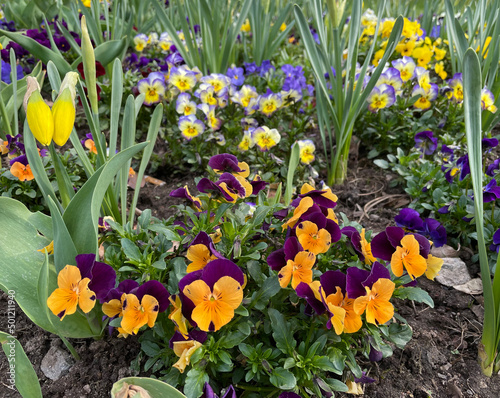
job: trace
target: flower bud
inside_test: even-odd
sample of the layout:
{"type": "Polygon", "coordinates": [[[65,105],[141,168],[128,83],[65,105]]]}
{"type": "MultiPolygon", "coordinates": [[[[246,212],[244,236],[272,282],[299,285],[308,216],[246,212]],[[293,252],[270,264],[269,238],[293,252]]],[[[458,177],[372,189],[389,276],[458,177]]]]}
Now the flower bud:
{"type": "Polygon", "coordinates": [[[57,145],[62,146],[66,143],[73,129],[75,118],[75,102],[76,92],[75,87],[78,80],[78,74],[75,72],[68,72],[65,77],[61,85],[59,94],[52,108],[52,112],[54,123],[54,131],[53,140],[57,145]]]}
{"type": "Polygon", "coordinates": [[[28,75],[27,80],[27,90],[23,102],[27,117],[28,125],[35,138],[44,146],[48,146],[52,140],[54,133],[54,122],[50,107],[44,101],[40,93],[40,87],[36,79],[28,75]]]}
{"type": "Polygon", "coordinates": [[[85,81],[92,110],[94,114],[98,114],[98,100],[96,84],[96,76],[95,55],[87,28],[85,16],[82,16],[81,21],[82,38],[81,39],[82,58],[84,67],[85,81]]]}

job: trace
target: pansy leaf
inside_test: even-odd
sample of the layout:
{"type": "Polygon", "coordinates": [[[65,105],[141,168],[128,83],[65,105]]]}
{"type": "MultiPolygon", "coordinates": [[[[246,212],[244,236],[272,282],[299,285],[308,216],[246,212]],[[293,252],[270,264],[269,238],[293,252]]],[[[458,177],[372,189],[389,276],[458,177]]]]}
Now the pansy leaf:
{"type": "Polygon", "coordinates": [[[283,315],[276,309],[270,308],[268,312],[270,318],[273,331],[272,335],[276,343],[276,347],[284,353],[292,356],[297,343],[293,336],[293,332],[291,326],[285,319],[283,315]]]}
{"type": "MultiPolygon", "coordinates": [[[[15,386],[23,398],[42,398],[42,394],[37,375],[29,359],[25,353],[19,341],[9,334],[0,331],[0,343],[9,363],[15,366],[13,375],[8,371],[6,371],[7,384],[11,379],[15,380],[15,386]]],[[[3,384],[8,389],[12,388],[14,391],[14,385],[3,384]]],[[[3,393],[7,393],[5,389],[3,393]]]]}
{"type": "Polygon", "coordinates": [[[421,303],[426,303],[429,307],[434,308],[434,303],[428,292],[420,288],[414,287],[400,287],[394,291],[394,296],[403,299],[407,299],[421,303]]]}
{"type": "Polygon", "coordinates": [[[269,299],[278,293],[281,289],[277,276],[273,276],[266,279],[263,284],[261,289],[253,294],[252,299],[252,303],[255,303],[254,306],[257,309],[261,311],[264,310],[268,303],[269,299]]]}
{"type": "Polygon", "coordinates": [[[411,339],[412,335],[412,330],[409,325],[405,324],[392,323],[388,328],[388,334],[387,336],[389,340],[395,344],[397,348],[403,349],[406,345],[411,339]]]}
{"type": "Polygon", "coordinates": [[[325,380],[333,391],[347,392],[349,389],[347,385],[339,380],[331,378],[328,378],[325,380]]]}
{"type": "Polygon", "coordinates": [[[203,370],[198,370],[200,369],[192,368],[187,374],[184,387],[184,392],[188,398],[199,398],[202,394],[205,383],[209,382],[209,377],[207,373],[203,370]]]}
{"type": "Polygon", "coordinates": [[[129,378],[124,378],[113,384],[111,395],[112,398],[117,398],[125,396],[129,396],[128,391],[133,395],[141,396],[145,394],[137,393],[136,395],[129,387],[136,386],[141,387],[148,393],[151,398],[159,398],[163,397],[174,398],[186,398],[186,395],[183,394],[178,390],[166,383],[157,379],[138,377],[127,377],[129,378]]]}
{"type": "Polygon", "coordinates": [[[296,386],[297,382],[294,374],[287,370],[283,368],[275,368],[272,373],[269,380],[275,386],[280,389],[285,390],[291,390],[296,386]]]}

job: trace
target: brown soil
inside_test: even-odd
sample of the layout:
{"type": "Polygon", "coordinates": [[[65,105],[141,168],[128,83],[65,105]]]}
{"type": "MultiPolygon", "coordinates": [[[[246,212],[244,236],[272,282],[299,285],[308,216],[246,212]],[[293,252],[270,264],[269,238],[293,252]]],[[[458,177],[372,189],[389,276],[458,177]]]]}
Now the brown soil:
{"type": "MultiPolygon", "coordinates": [[[[371,363],[359,357],[360,363],[377,382],[365,386],[365,397],[376,398],[423,397],[459,397],[495,398],[500,396],[500,378],[496,376],[490,379],[482,375],[476,359],[478,346],[480,341],[483,312],[481,296],[471,296],[427,280],[421,280],[421,286],[429,292],[435,303],[434,309],[421,305],[395,300],[395,305],[402,316],[406,318],[413,330],[413,338],[404,350],[395,349],[393,356],[378,363],[371,363]]],[[[81,357],[62,378],[55,382],[45,377],[40,369],[41,361],[52,345],[63,346],[58,338],[34,326],[18,308],[16,315],[17,336],[38,374],[44,397],[57,398],[81,398],[108,397],[113,382],[133,374],[129,366],[141,349],[136,336],[121,340],[107,336],[100,340],[72,340],[73,344],[81,357]]],[[[361,160],[350,167],[348,183],[333,189],[340,199],[336,211],[345,213],[351,221],[359,221],[367,228],[379,231],[391,224],[400,207],[406,206],[410,199],[398,189],[388,189],[387,173],[380,170],[368,160],[361,160]]],[[[161,186],[147,184],[141,191],[138,209],[152,208],[154,216],[166,219],[175,213],[169,206],[183,202],[167,196],[172,190],[187,183],[192,193],[197,194],[192,176],[169,178],[173,173],[159,168],[154,176],[167,182],[161,186]]],[[[0,353],[0,398],[16,398],[20,396],[6,388],[7,362],[5,356],[0,353]]],[[[6,294],[0,296],[0,330],[6,330],[7,310],[6,294]]],[[[471,274],[476,274],[477,268],[471,267],[471,274]]],[[[337,397],[347,397],[351,395],[339,393],[337,397]]]]}

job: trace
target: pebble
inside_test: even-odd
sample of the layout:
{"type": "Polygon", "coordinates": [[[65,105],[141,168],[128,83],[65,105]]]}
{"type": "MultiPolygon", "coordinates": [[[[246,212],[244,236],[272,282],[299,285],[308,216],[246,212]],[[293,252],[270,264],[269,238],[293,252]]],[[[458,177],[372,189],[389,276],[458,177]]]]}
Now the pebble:
{"type": "Polygon", "coordinates": [[[443,285],[453,287],[458,285],[462,285],[468,282],[472,279],[469,274],[467,267],[464,261],[459,258],[449,257],[443,257],[443,265],[439,273],[435,278],[435,280],[443,285]]]}
{"type": "Polygon", "coordinates": [[[454,288],[465,293],[473,295],[478,295],[483,293],[482,279],[478,278],[474,278],[464,284],[460,285],[455,285],[454,288]]]}
{"type": "Polygon", "coordinates": [[[61,348],[52,346],[42,360],[41,366],[40,368],[46,377],[54,381],[59,380],[71,367],[74,362],[73,359],[69,353],[61,348]]]}

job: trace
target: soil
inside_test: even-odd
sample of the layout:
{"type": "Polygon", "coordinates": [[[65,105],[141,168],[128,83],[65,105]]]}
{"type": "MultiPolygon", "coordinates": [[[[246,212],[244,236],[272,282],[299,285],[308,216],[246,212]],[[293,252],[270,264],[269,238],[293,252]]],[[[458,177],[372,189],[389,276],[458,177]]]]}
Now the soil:
{"type": "MultiPolygon", "coordinates": [[[[413,337],[404,350],[395,349],[393,356],[376,363],[371,363],[359,357],[359,364],[368,371],[368,376],[375,379],[374,383],[365,385],[364,397],[378,398],[418,397],[454,397],[496,398],[500,396],[500,376],[488,378],[482,375],[477,359],[478,345],[480,341],[483,313],[482,296],[472,296],[422,278],[421,287],[428,291],[435,303],[435,308],[394,299],[394,303],[399,313],[406,319],[413,330],[413,337]]],[[[64,347],[59,338],[36,327],[17,307],[16,316],[16,330],[18,339],[24,348],[38,375],[44,397],[55,398],[83,398],[108,397],[114,381],[134,374],[129,365],[141,350],[137,337],[131,336],[126,339],[104,336],[102,340],[71,340],[81,358],[57,381],[49,380],[40,369],[42,360],[52,346],[64,347]]],[[[335,212],[343,212],[351,220],[358,221],[364,226],[377,232],[392,224],[398,209],[407,205],[411,199],[397,188],[389,189],[388,184],[393,177],[375,166],[370,160],[362,159],[351,163],[349,170],[348,183],[333,189],[340,199],[335,212]]],[[[166,182],[162,185],[147,184],[142,189],[138,205],[139,209],[151,208],[155,217],[168,218],[176,212],[169,206],[183,202],[167,195],[173,190],[188,183],[191,193],[197,193],[191,176],[183,177],[160,167],[153,176],[166,182]]],[[[7,388],[7,363],[5,355],[0,354],[0,398],[16,398],[21,396],[7,388]]],[[[1,294],[0,299],[0,330],[6,330],[7,320],[7,295],[1,294]]],[[[477,267],[470,266],[473,278],[477,272],[477,267]]],[[[348,397],[353,395],[338,393],[336,397],[348,397]]]]}

